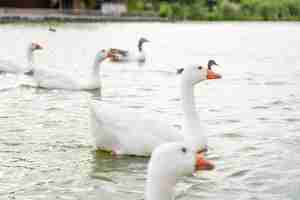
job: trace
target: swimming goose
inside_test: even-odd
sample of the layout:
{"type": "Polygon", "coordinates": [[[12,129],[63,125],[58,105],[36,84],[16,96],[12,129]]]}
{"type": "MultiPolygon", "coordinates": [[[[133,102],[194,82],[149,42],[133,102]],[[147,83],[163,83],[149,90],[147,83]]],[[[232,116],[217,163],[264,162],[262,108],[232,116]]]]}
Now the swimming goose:
{"type": "Polygon", "coordinates": [[[108,51],[102,50],[96,54],[94,62],[92,66],[91,72],[85,77],[80,76],[75,73],[71,73],[66,71],[62,71],[56,70],[49,68],[41,68],[34,66],[33,71],[33,79],[35,82],[37,87],[52,89],[78,90],[91,90],[96,89],[101,87],[100,72],[100,63],[106,59],[110,55],[108,51]]]}
{"type": "Polygon", "coordinates": [[[95,139],[96,147],[99,149],[107,151],[111,151],[115,154],[122,154],[142,156],[149,156],[154,149],[156,147],[163,143],[177,141],[190,140],[196,150],[200,152],[206,150],[207,140],[205,134],[202,130],[197,112],[195,107],[194,96],[194,85],[202,81],[209,79],[218,79],[222,77],[213,71],[211,64],[209,68],[196,65],[179,70],[181,75],[181,97],[184,115],[184,121],[182,133],[175,128],[164,123],[162,119],[153,119],[145,114],[132,109],[127,109],[119,107],[115,105],[110,105],[102,101],[102,102],[93,101],[90,103],[91,117],[91,130],[95,139]]]}
{"type": "Polygon", "coordinates": [[[180,178],[187,175],[192,175],[195,171],[204,170],[211,170],[215,167],[212,163],[204,159],[203,155],[196,154],[196,152],[187,144],[179,142],[180,143],[170,143],[164,144],[156,148],[152,154],[148,166],[147,173],[147,177],[145,191],[145,200],[173,200],[175,196],[175,187],[178,180],[180,178]]]}
{"type": "Polygon", "coordinates": [[[56,29],[50,26],[49,26],[48,30],[51,32],[56,32],[56,29]]]}
{"type": "Polygon", "coordinates": [[[111,49],[112,56],[110,60],[114,62],[134,62],[134,61],[142,63],[146,61],[146,58],[145,53],[143,49],[143,44],[150,41],[145,38],[140,38],[138,42],[138,51],[137,53],[128,51],[126,50],[117,49],[115,48],[111,49]]]}
{"type": "Polygon", "coordinates": [[[27,48],[26,50],[26,54],[28,63],[27,62],[27,67],[19,65],[8,60],[0,60],[0,73],[5,73],[20,74],[27,73],[31,71],[33,67],[34,59],[34,52],[37,50],[43,49],[42,48],[39,44],[35,43],[30,43],[27,48]]]}

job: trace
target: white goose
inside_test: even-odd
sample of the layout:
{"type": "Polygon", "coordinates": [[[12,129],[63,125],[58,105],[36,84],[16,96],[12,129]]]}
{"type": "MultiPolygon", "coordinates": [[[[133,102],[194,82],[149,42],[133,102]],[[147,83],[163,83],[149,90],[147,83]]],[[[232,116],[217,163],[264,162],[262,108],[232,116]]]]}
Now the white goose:
{"type": "Polygon", "coordinates": [[[155,149],[151,156],[148,166],[147,176],[145,192],[145,200],[173,200],[175,196],[175,187],[178,180],[180,178],[187,175],[192,175],[195,171],[204,170],[212,170],[214,167],[214,165],[208,161],[204,159],[202,155],[197,155],[195,151],[186,144],[184,143],[167,143],[169,144],[164,144],[155,149]]]}
{"type": "Polygon", "coordinates": [[[33,70],[33,78],[35,82],[37,87],[52,89],[78,90],[91,90],[96,89],[101,87],[100,72],[100,63],[107,58],[110,54],[105,50],[101,50],[96,54],[94,62],[92,66],[91,72],[87,76],[83,77],[76,75],[76,73],[69,73],[65,71],[54,70],[49,68],[41,68],[34,66],[32,72],[33,70]]]}
{"type": "Polygon", "coordinates": [[[32,71],[34,60],[34,52],[37,50],[43,49],[42,48],[39,44],[35,43],[30,43],[27,48],[26,50],[26,54],[28,63],[27,62],[27,67],[20,65],[19,65],[8,60],[0,60],[0,73],[6,73],[19,74],[28,73],[30,74],[31,69],[32,71]]]}
{"type": "Polygon", "coordinates": [[[207,67],[195,66],[190,66],[184,69],[178,70],[182,74],[181,83],[181,92],[184,115],[183,134],[172,126],[169,126],[163,123],[163,120],[153,119],[146,117],[144,113],[139,113],[136,111],[106,104],[103,102],[98,102],[94,101],[90,103],[91,117],[91,127],[92,133],[95,138],[96,147],[102,150],[111,151],[116,154],[122,154],[142,156],[149,156],[154,149],[154,148],[163,143],[175,141],[191,140],[194,147],[200,152],[206,150],[207,138],[201,128],[198,115],[196,111],[194,99],[194,85],[202,81],[209,79],[218,79],[222,77],[211,70],[212,64],[207,67]]]}
{"type": "Polygon", "coordinates": [[[111,49],[112,56],[110,60],[114,62],[137,62],[142,63],[146,61],[146,56],[143,48],[143,44],[147,42],[149,42],[150,41],[144,38],[140,38],[138,42],[138,52],[131,52],[126,50],[118,49],[115,48],[111,49]]]}

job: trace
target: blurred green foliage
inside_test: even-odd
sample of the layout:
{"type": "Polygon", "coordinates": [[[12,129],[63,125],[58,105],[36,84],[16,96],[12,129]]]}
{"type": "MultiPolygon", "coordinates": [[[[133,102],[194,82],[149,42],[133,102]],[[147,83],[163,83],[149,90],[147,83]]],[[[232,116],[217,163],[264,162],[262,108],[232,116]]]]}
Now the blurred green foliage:
{"type": "Polygon", "coordinates": [[[129,12],[136,12],[151,11],[162,17],[168,18],[172,20],[300,20],[300,0],[217,0],[215,5],[211,10],[208,6],[208,0],[128,0],[128,8],[129,12]]]}
{"type": "Polygon", "coordinates": [[[85,5],[84,6],[87,8],[91,8],[90,9],[95,7],[96,5],[96,0],[81,0],[81,3],[85,5]]]}
{"type": "Polygon", "coordinates": [[[169,4],[165,2],[164,2],[160,4],[159,9],[159,15],[162,17],[167,17],[169,18],[173,16],[173,12],[172,9],[171,4],[169,4]]]}

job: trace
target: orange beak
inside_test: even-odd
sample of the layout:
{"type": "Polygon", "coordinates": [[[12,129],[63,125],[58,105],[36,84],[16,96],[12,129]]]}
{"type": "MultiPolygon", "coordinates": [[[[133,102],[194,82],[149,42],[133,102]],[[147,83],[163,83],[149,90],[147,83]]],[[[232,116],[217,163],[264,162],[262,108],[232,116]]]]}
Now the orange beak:
{"type": "Polygon", "coordinates": [[[223,77],[219,74],[215,72],[210,69],[208,69],[207,72],[207,79],[219,79],[223,77]]]}
{"type": "Polygon", "coordinates": [[[196,171],[205,170],[212,170],[214,169],[214,165],[209,161],[205,160],[203,154],[197,154],[196,161],[196,171]]]}
{"type": "Polygon", "coordinates": [[[113,52],[112,54],[111,50],[109,50],[106,57],[108,58],[112,58],[113,56],[113,52]]]}

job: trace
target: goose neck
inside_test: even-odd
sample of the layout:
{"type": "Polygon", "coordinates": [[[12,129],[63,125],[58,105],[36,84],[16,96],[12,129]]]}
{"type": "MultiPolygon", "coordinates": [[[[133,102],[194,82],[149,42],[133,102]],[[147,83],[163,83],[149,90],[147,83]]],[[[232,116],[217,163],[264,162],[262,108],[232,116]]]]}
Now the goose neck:
{"type": "Polygon", "coordinates": [[[33,52],[29,47],[27,50],[27,57],[28,67],[31,69],[33,69],[34,65],[34,59],[33,52]]]}
{"type": "Polygon", "coordinates": [[[143,44],[144,43],[140,42],[138,44],[138,48],[139,52],[142,52],[143,50],[143,46],[142,48],[143,44]]]}
{"type": "Polygon", "coordinates": [[[100,72],[100,63],[96,58],[93,64],[92,72],[92,76],[93,75],[98,77],[100,72]]]}
{"type": "Polygon", "coordinates": [[[182,103],[184,115],[185,120],[189,122],[199,122],[199,118],[197,113],[196,110],[195,102],[194,97],[194,87],[193,85],[182,82],[181,87],[181,93],[182,103]]]}
{"type": "Polygon", "coordinates": [[[174,190],[176,183],[177,179],[176,176],[170,175],[162,171],[156,170],[156,172],[148,174],[146,186],[146,189],[145,200],[173,200],[174,198],[174,190]]]}

